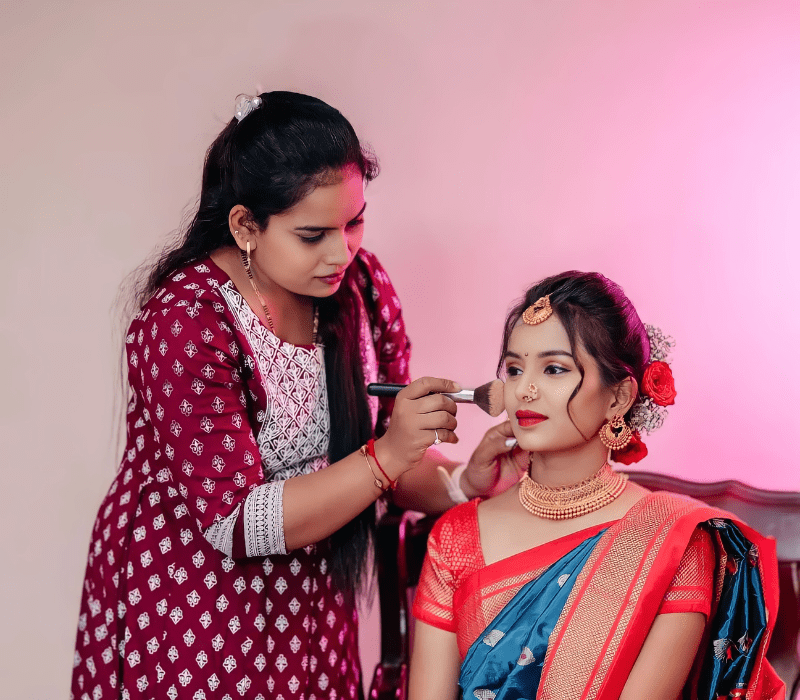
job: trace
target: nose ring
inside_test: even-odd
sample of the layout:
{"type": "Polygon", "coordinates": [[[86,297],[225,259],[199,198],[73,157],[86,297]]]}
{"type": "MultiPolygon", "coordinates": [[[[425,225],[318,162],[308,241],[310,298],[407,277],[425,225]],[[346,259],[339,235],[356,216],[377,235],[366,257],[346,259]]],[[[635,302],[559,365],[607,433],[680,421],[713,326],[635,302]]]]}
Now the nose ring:
{"type": "Polygon", "coordinates": [[[522,400],[529,403],[535,400],[538,396],[538,388],[532,383],[530,383],[528,389],[529,393],[522,396],[522,400]]]}

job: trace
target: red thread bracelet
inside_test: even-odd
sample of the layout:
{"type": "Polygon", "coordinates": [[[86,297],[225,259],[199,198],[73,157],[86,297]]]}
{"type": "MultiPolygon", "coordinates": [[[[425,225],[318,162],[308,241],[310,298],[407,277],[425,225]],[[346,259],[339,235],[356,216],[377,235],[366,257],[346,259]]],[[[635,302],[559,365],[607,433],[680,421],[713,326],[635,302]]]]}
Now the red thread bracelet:
{"type": "Polygon", "coordinates": [[[375,439],[370,439],[366,444],[366,449],[367,453],[374,459],[380,471],[387,480],[389,484],[389,489],[395,489],[397,485],[397,480],[392,480],[385,471],[382,467],[376,455],[375,450],[375,439]]]}

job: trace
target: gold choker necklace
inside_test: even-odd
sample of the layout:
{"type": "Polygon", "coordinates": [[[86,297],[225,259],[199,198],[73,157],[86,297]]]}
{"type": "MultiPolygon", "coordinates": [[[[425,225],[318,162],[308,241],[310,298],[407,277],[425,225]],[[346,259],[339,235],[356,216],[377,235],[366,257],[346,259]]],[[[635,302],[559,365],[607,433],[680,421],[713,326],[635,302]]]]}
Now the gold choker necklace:
{"type": "Polygon", "coordinates": [[[607,461],[594,475],[578,483],[559,487],[550,487],[542,485],[532,480],[526,473],[520,482],[518,495],[522,506],[532,514],[542,518],[557,520],[574,518],[593,512],[614,501],[624,491],[628,476],[613,471],[607,461]]]}

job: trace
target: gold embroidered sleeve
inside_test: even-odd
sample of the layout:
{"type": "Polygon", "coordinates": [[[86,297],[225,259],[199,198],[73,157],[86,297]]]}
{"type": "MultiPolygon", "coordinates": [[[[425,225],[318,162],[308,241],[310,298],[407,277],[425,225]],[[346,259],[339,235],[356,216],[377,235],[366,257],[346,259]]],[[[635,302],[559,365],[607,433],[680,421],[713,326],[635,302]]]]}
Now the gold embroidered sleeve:
{"type": "Polygon", "coordinates": [[[676,573],[659,609],[659,613],[699,612],[709,618],[713,593],[715,562],[715,553],[710,535],[703,528],[696,528],[682,557],[676,573]]]}
{"type": "Polygon", "coordinates": [[[413,613],[417,619],[444,630],[455,632],[459,624],[453,606],[453,599],[456,591],[467,576],[484,565],[477,527],[476,501],[471,501],[455,507],[446,512],[435,525],[428,539],[428,548],[414,602],[413,613]]]}

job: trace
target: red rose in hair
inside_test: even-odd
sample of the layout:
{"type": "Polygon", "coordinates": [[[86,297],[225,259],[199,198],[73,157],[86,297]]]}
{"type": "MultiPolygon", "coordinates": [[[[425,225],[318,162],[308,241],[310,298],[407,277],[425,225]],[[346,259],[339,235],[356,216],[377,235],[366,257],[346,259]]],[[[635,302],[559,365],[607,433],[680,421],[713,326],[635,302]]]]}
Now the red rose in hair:
{"type": "Polygon", "coordinates": [[[643,376],[642,387],[643,393],[650,397],[657,405],[666,406],[674,404],[674,399],[677,393],[675,389],[673,376],[669,365],[661,361],[653,361],[646,369],[643,376]]]}
{"type": "Polygon", "coordinates": [[[646,445],[642,442],[638,432],[634,431],[632,438],[628,445],[621,450],[612,452],[612,460],[619,463],[629,465],[639,461],[645,457],[648,453],[646,445]]]}

